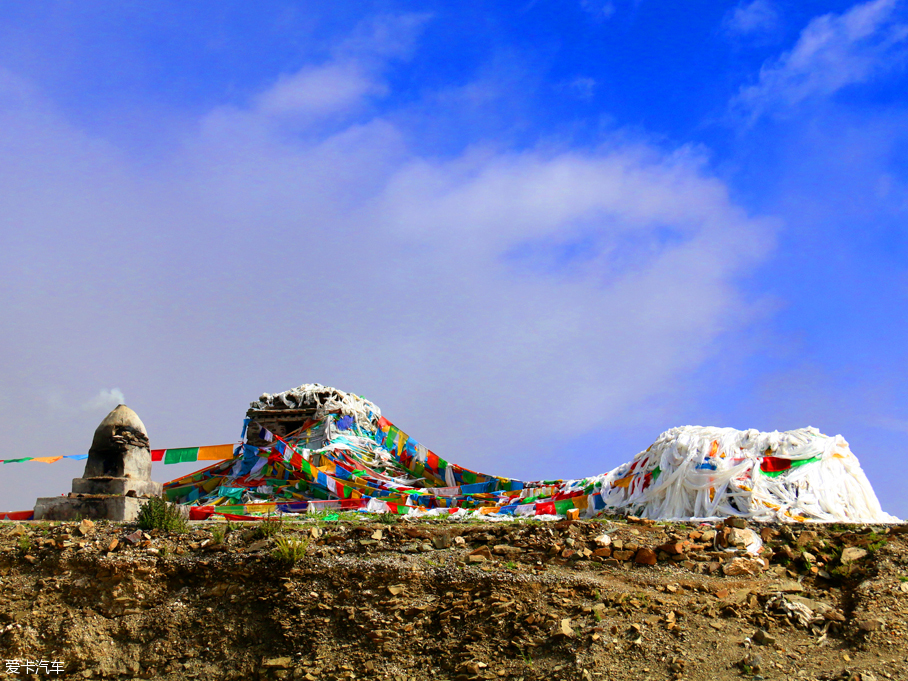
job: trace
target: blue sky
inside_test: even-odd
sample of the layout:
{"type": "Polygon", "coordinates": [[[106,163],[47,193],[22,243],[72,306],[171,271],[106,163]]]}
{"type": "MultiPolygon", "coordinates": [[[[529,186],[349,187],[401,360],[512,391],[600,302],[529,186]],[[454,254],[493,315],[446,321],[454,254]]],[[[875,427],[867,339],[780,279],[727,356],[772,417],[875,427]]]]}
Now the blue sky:
{"type": "MultiPolygon", "coordinates": [[[[903,447],[908,434],[908,321],[908,2],[845,2],[526,1],[510,3],[246,3],[0,2],[0,290],[2,294],[0,425],[8,434],[0,458],[85,452],[96,423],[122,398],[144,418],[155,448],[232,442],[249,401],[306,382],[320,382],[369,396],[396,424],[451,460],[489,472],[528,478],[582,476],[607,471],[646,447],[666,428],[688,424],[783,430],[811,425],[849,440],[888,512],[907,517],[903,447]]],[[[5,465],[0,508],[29,508],[35,497],[67,492],[79,463],[5,465]]],[[[182,471],[162,465],[153,474],[163,481],[182,471]]]]}

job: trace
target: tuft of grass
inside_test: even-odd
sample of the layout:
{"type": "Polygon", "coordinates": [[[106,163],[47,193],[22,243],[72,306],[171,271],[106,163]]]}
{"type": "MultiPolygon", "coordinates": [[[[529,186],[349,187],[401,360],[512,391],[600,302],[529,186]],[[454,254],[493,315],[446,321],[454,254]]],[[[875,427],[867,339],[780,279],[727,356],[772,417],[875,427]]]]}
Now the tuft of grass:
{"type": "Polygon", "coordinates": [[[221,544],[224,542],[226,535],[226,528],[222,526],[216,525],[211,528],[213,542],[216,544],[221,544]]]}
{"type": "Polygon", "coordinates": [[[141,508],[137,520],[138,527],[143,530],[151,530],[156,529],[168,532],[188,532],[188,524],[176,506],[168,503],[163,497],[153,497],[144,503],[141,508]]]}
{"type": "Polygon", "coordinates": [[[27,554],[32,546],[31,538],[27,535],[21,535],[18,540],[18,545],[19,551],[23,554],[27,554]]]}
{"type": "Polygon", "coordinates": [[[309,544],[309,539],[299,539],[282,535],[278,535],[275,540],[276,546],[272,554],[274,558],[283,562],[291,563],[295,563],[305,557],[309,544]]]}
{"type": "Polygon", "coordinates": [[[874,554],[882,548],[887,545],[888,542],[887,539],[878,535],[874,536],[875,541],[871,541],[871,542],[867,544],[867,550],[870,554],[874,554]]]}
{"type": "Polygon", "coordinates": [[[842,580],[846,580],[850,578],[854,567],[853,564],[848,564],[846,565],[840,565],[833,568],[829,571],[831,575],[835,578],[842,580]]]}
{"type": "Polygon", "coordinates": [[[282,517],[273,518],[270,516],[259,522],[253,532],[253,539],[263,539],[273,537],[278,535],[285,529],[282,517]]]}

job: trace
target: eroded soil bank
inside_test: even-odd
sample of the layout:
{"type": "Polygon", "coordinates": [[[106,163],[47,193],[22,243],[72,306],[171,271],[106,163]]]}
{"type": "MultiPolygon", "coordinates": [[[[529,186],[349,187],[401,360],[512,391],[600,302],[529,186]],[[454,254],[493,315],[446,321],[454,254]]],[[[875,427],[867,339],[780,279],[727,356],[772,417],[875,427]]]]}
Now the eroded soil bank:
{"type": "Polygon", "coordinates": [[[266,537],[251,524],[193,523],[188,533],[137,532],[135,527],[101,523],[24,523],[0,525],[0,670],[7,678],[282,679],[692,679],[907,679],[908,556],[904,526],[753,526],[749,528],[614,521],[500,523],[380,522],[344,518],[287,523],[266,537]],[[294,542],[302,557],[293,563],[281,557],[277,541],[294,542]],[[747,553],[748,529],[762,536],[763,547],[747,553]],[[29,675],[25,661],[45,661],[46,666],[29,675]],[[59,675],[50,671],[52,661],[65,668],[59,675]],[[13,672],[9,660],[23,661],[13,672]]]}

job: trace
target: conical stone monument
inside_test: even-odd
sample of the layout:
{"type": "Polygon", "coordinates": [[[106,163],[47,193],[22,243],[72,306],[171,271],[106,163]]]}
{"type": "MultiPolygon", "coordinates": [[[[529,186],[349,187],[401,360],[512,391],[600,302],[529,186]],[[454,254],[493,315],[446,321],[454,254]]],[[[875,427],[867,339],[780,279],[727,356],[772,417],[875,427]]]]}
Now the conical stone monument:
{"type": "Polygon", "coordinates": [[[137,517],[143,498],[162,494],[162,484],[151,480],[151,457],[147,432],[143,423],[136,413],[125,405],[119,405],[106,416],[96,429],[83,476],[72,481],[72,493],[65,497],[42,498],[37,500],[34,512],[35,520],[71,520],[77,517],[85,518],[130,521],[137,517]]]}

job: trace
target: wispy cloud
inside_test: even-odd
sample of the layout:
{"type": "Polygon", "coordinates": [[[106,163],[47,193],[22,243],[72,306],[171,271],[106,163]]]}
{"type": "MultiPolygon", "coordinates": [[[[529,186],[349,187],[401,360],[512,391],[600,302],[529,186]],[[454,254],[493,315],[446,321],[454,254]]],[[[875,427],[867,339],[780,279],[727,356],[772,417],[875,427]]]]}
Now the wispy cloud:
{"type": "Polygon", "coordinates": [[[118,388],[103,389],[95,396],[82,404],[82,409],[86,411],[109,411],[121,404],[125,404],[125,398],[122,391],[118,388]]]}
{"type": "Polygon", "coordinates": [[[278,81],[276,85],[261,96],[257,104],[262,112],[271,115],[310,115],[315,116],[348,111],[366,97],[384,94],[388,88],[382,83],[378,82],[356,63],[333,63],[322,66],[303,69],[278,81]]]}
{"type": "Polygon", "coordinates": [[[559,89],[581,100],[589,100],[593,98],[597,84],[596,79],[583,76],[578,76],[559,85],[559,89]]]}
{"type": "Polygon", "coordinates": [[[896,11],[898,0],[873,0],[854,6],[842,15],[828,14],[810,20],[792,49],[763,65],[756,84],[742,88],[733,104],[753,119],[767,113],[785,111],[812,97],[830,95],[847,86],[866,82],[905,61],[908,35],[908,26],[899,20],[896,11]]]}
{"type": "Polygon", "coordinates": [[[264,116],[281,119],[295,119],[304,123],[326,117],[358,114],[370,98],[379,98],[389,92],[382,74],[394,59],[406,59],[413,49],[423,26],[430,16],[422,14],[408,14],[398,16],[384,15],[361,23],[350,37],[342,41],[332,50],[330,59],[318,65],[307,65],[292,73],[281,75],[273,85],[254,99],[251,110],[264,116]]]}
{"type": "Polygon", "coordinates": [[[742,2],[727,12],[722,23],[724,31],[731,36],[739,36],[770,33],[776,30],[780,23],[780,17],[773,3],[768,0],[752,0],[752,2],[742,2]]]}
{"type": "Polygon", "coordinates": [[[580,0],[580,5],[583,10],[588,13],[594,18],[598,20],[604,20],[610,18],[616,11],[616,5],[610,0],[580,0]]]}

